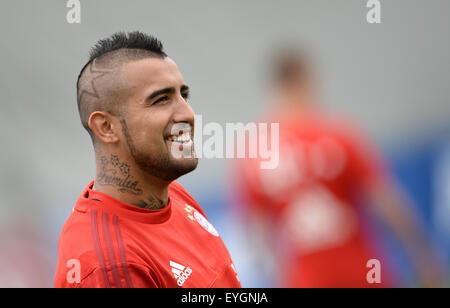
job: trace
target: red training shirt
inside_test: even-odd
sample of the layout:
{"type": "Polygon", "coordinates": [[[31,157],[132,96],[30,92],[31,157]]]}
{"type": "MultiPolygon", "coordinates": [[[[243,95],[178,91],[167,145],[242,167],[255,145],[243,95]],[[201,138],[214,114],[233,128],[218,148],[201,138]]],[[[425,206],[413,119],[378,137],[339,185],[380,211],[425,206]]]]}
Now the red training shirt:
{"type": "MultiPolygon", "coordinates": [[[[367,283],[366,276],[369,270],[366,264],[371,259],[382,259],[374,244],[365,234],[366,223],[361,216],[361,205],[365,187],[387,178],[385,164],[382,158],[356,127],[331,115],[318,112],[301,118],[291,117],[276,119],[280,122],[279,141],[279,164],[276,169],[266,170],[259,168],[262,158],[245,160],[239,167],[233,181],[240,180],[235,186],[241,199],[248,206],[245,210],[247,217],[259,213],[266,217],[270,224],[276,258],[279,263],[277,271],[280,276],[280,287],[357,287],[381,286],[367,283]]],[[[382,272],[383,286],[389,285],[391,272],[383,263],[382,272]]]]}
{"type": "Polygon", "coordinates": [[[199,205],[179,183],[172,182],[169,187],[169,204],[161,210],[152,210],[144,209],[124,203],[106,194],[93,190],[93,180],[79,198],[63,228],[58,243],[58,262],[54,283],[56,287],[241,287],[237,274],[228,251],[214,227],[207,220],[203,211],[199,205]]]}

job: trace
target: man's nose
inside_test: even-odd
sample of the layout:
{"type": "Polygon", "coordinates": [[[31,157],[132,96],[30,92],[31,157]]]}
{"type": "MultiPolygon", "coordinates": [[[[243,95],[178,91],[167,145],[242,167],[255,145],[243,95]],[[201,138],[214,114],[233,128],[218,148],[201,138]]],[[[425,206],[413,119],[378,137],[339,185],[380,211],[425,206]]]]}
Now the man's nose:
{"type": "Polygon", "coordinates": [[[184,98],[180,95],[174,107],[175,109],[174,117],[173,118],[174,122],[187,122],[193,125],[194,123],[194,112],[192,108],[185,98],[184,98]]]}

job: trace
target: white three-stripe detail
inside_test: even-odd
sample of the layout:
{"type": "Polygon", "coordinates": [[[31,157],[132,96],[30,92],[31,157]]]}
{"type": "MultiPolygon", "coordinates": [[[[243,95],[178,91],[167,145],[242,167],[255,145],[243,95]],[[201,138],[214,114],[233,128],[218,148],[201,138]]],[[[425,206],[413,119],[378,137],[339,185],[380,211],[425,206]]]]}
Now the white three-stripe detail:
{"type": "Polygon", "coordinates": [[[172,267],[172,271],[174,274],[176,279],[177,278],[181,275],[181,273],[185,268],[186,267],[172,261],[170,261],[170,266],[172,267]]]}

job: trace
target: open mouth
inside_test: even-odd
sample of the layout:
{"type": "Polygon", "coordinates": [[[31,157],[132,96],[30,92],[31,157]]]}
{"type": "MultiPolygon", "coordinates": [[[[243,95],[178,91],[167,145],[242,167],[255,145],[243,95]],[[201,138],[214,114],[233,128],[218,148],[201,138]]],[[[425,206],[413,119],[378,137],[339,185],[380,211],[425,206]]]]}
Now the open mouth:
{"type": "Polygon", "coordinates": [[[189,159],[195,157],[193,137],[192,134],[193,134],[192,127],[189,123],[183,122],[178,122],[171,127],[170,132],[165,139],[167,143],[168,149],[172,157],[176,159],[189,159]]]}
{"type": "Polygon", "coordinates": [[[168,137],[167,138],[168,141],[175,142],[182,144],[191,142],[192,141],[190,131],[184,131],[186,132],[182,132],[178,135],[171,135],[168,137]]]}
{"type": "Polygon", "coordinates": [[[177,159],[180,158],[191,158],[195,156],[191,132],[191,126],[180,123],[180,125],[174,124],[177,125],[177,129],[172,128],[172,134],[165,138],[169,148],[171,155],[177,159]]]}

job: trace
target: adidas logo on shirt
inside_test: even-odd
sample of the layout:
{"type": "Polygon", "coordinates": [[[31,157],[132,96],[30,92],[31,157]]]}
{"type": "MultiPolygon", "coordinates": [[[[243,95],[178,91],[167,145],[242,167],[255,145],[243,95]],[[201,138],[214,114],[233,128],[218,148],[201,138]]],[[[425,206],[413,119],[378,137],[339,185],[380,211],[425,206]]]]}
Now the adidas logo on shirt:
{"type": "Polygon", "coordinates": [[[172,269],[172,273],[174,274],[175,279],[177,279],[177,285],[181,287],[189,277],[191,275],[192,271],[193,270],[189,267],[186,267],[175,262],[171,261],[170,260],[170,265],[172,269]]]}

